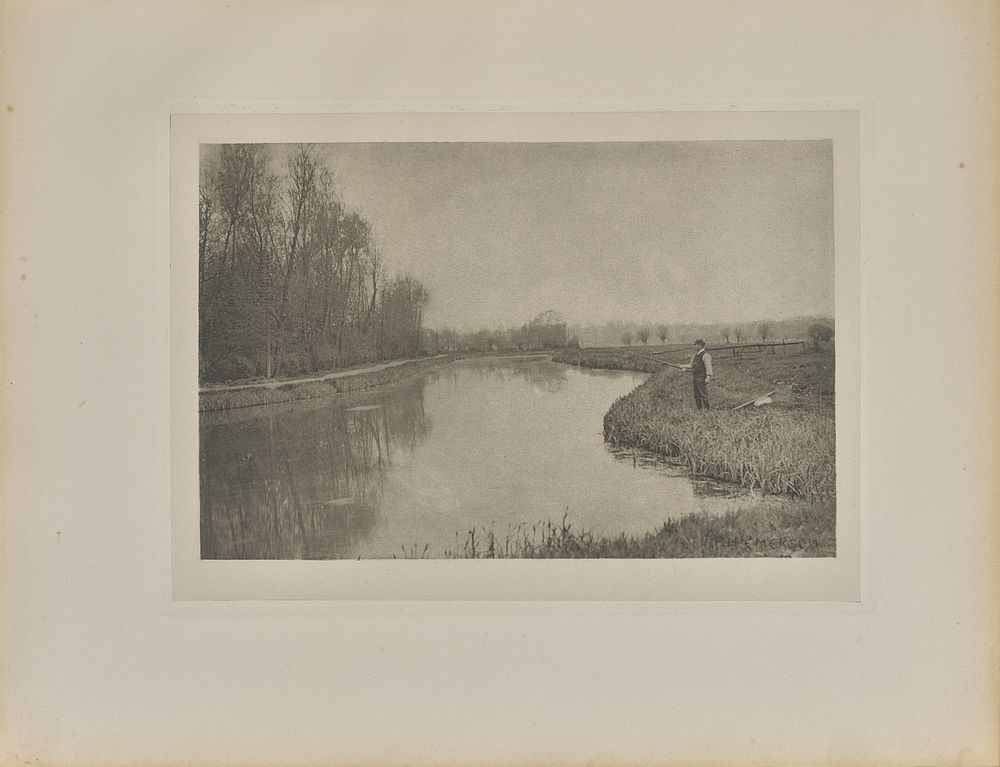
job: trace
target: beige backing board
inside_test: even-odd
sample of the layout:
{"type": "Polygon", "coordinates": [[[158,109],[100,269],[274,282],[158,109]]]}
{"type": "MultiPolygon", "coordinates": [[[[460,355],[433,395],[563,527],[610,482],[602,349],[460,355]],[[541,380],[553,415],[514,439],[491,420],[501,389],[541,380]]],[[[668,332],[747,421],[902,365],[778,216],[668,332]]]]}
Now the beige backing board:
{"type": "Polygon", "coordinates": [[[995,3],[429,2],[417,3],[4,3],[0,9],[0,218],[2,369],[0,571],[0,764],[804,764],[991,765],[1000,760],[997,472],[1000,304],[998,119],[1000,14],[995,3]],[[328,141],[333,134],[372,137],[741,137],[818,134],[838,142],[837,288],[839,356],[838,447],[843,450],[844,556],[822,562],[571,563],[446,563],[205,563],[192,556],[193,391],[188,207],[171,205],[194,191],[196,146],[201,141],[328,141]],[[441,566],[461,576],[441,581],[441,566]]]}

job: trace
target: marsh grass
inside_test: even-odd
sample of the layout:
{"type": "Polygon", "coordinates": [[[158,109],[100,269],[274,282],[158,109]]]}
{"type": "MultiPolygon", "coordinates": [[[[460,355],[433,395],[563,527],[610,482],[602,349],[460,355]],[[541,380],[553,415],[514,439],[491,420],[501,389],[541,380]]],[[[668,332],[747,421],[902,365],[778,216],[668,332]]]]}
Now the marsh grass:
{"type": "Polygon", "coordinates": [[[418,548],[417,544],[412,544],[408,550],[405,545],[401,545],[401,556],[393,555],[393,559],[426,559],[431,544],[425,543],[422,548],[418,548]]]}
{"type": "Polygon", "coordinates": [[[779,495],[815,498],[835,493],[835,434],[832,413],[794,409],[784,410],[776,408],[758,409],[699,411],[677,402],[672,393],[663,393],[662,381],[655,378],[614,403],[604,419],[604,438],[612,445],[645,449],[661,455],[684,458],[694,476],[712,478],[779,495]]]}
{"type": "MultiPolygon", "coordinates": [[[[831,353],[782,353],[735,357],[720,355],[714,359],[715,376],[709,390],[714,410],[698,411],[693,408],[690,375],[639,357],[627,357],[628,349],[581,349],[562,352],[553,359],[587,367],[629,369],[654,373],[650,379],[614,403],[604,418],[605,440],[615,447],[639,448],[668,457],[683,459],[694,476],[716,479],[778,495],[815,499],[835,495],[834,357],[831,353]],[[775,388],[774,404],[759,408],[751,406],[734,412],[731,408],[775,388]]],[[[674,362],[686,362],[689,348],[667,348],[661,358],[674,362]]]]}
{"type": "Polygon", "coordinates": [[[717,516],[694,513],[664,523],[658,530],[642,535],[600,536],[574,526],[565,514],[559,522],[549,520],[498,534],[491,528],[472,528],[445,553],[445,558],[462,559],[553,558],[704,558],[727,557],[830,557],[835,555],[835,505],[832,497],[816,501],[786,501],[726,512],[717,516]]]}

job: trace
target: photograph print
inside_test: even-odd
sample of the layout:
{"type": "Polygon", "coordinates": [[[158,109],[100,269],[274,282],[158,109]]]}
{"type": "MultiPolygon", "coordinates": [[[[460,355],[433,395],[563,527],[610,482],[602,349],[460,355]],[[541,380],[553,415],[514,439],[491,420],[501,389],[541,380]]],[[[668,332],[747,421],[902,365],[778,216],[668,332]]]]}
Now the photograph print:
{"type": "Polygon", "coordinates": [[[831,139],[794,140],[201,144],[199,149],[198,284],[199,535],[201,560],[836,557],[834,151],[831,139]]]}

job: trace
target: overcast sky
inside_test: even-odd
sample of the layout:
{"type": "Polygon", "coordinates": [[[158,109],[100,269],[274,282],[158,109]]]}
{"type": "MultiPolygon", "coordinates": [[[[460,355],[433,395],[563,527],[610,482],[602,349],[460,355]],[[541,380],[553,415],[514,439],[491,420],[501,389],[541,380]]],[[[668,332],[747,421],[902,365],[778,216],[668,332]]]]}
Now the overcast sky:
{"type": "Polygon", "coordinates": [[[523,144],[514,143],[332,144],[323,147],[344,202],[372,221],[391,271],[408,272],[427,284],[432,298],[425,319],[430,327],[472,328],[519,325],[541,311],[554,308],[572,322],[602,322],[613,319],[683,322],[738,321],[833,313],[834,276],[832,146],[829,141],[698,142],[523,144]]]}

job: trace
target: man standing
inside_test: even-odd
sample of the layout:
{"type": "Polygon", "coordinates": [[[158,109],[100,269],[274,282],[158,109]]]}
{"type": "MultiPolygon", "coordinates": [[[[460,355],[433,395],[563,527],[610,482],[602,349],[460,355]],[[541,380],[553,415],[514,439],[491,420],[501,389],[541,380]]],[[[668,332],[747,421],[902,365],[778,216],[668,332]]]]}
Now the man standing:
{"type": "Polygon", "coordinates": [[[682,366],[684,369],[691,370],[693,374],[693,387],[695,404],[697,409],[709,409],[709,404],[707,384],[713,375],[711,355],[706,351],[704,340],[699,339],[694,342],[696,350],[689,364],[682,366]]]}

